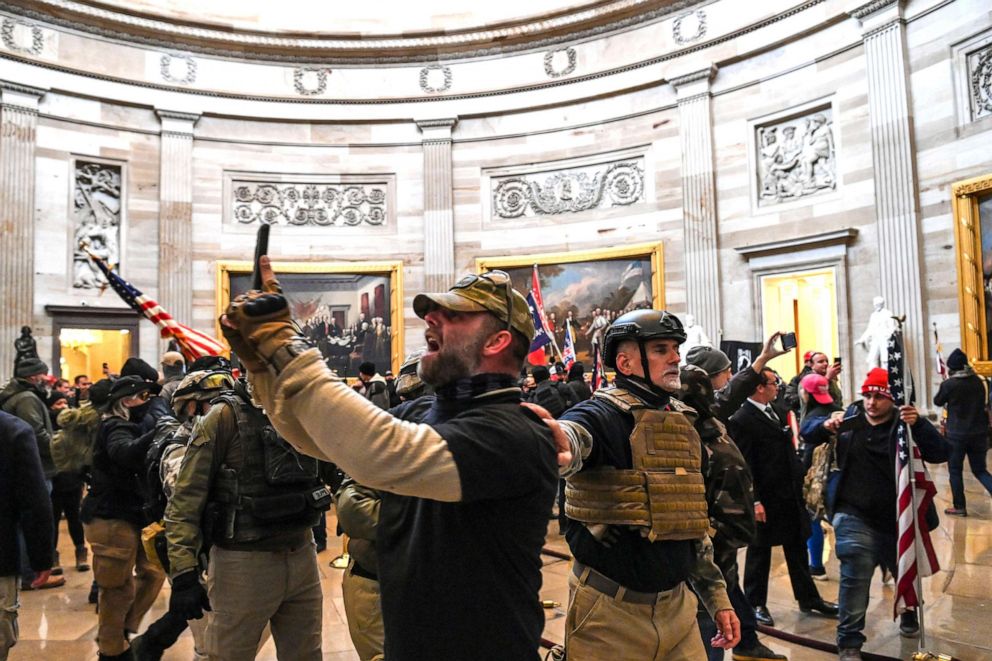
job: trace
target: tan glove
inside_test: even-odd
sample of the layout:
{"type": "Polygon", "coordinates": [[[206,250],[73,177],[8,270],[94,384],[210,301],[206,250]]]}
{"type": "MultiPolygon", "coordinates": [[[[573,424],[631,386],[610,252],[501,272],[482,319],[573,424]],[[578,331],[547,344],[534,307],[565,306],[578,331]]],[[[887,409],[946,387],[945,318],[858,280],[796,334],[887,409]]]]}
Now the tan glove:
{"type": "Polygon", "coordinates": [[[298,334],[290,316],[288,303],[272,271],[267,257],[262,257],[263,291],[252,290],[235,298],[220,319],[223,334],[248,371],[257,372],[266,370],[273,355],[278,349],[292,341],[298,334]]]}

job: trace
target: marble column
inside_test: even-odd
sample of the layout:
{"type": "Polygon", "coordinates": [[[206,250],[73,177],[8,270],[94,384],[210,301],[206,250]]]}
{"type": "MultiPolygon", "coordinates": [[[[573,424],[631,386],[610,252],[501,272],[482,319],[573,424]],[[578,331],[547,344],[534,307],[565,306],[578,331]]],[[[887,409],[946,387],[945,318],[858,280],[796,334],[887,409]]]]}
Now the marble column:
{"type": "Polygon", "coordinates": [[[682,188],[685,276],[687,295],[687,312],[692,314],[714,342],[718,342],[722,330],[718,254],[716,201],[710,84],[717,70],[713,65],[705,69],[669,79],[669,83],[676,89],[680,121],[680,142],[682,157],[682,188]]]}
{"type": "Polygon", "coordinates": [[[0,229],[0,342],[0,380],[5,381],[13,375],[13,364],[16,353],[13,346],[22,326],[34,327],[34,262],[35,158],[38,109],[44,90],[7,83],[0,83],[0,229]]]}
{"type": "Polygon", "coordinates": [[[880,274],[880,294],[885,298],[887,307],[897,315],[905,315],[904,336],[911,358],[910,368],[916,377],[918,402],[925,406],[929,399],[929,379],[927,375],[928,335],[926,329],[921,295],[923,259],[919,244],[919,210],[908,75],[908,60],[901,0],[877,0],[850,12],[861,22],[867,72],[869,120],[872,144],[880,274]]]}
{"type": "Polygon", "coordinates": [[[192,162],[193,128],[200,115],[162,110],[156,110],[161,122],[160,165],[159,267],[159,284],[158,299],[162,306],[179,322],[188,325],[192,324],[192,199],[193,189],[192,162]]]}
{"type": "Polygon", "coordinates": [[[424,207],[424,253],[425,291],[445,291],[454,283],[454,231],[453,208],[452,143],[451,137],[457,118],[446,119],[424,120],[416,122],[421,131],[424,158],[423,175],[424,207]]]}

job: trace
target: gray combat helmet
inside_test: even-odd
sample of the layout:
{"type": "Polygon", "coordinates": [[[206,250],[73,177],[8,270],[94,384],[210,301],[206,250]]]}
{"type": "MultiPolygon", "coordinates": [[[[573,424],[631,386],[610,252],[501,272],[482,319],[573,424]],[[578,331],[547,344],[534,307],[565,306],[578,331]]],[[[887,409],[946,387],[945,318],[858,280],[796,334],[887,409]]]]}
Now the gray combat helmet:
{"type": "Polygon", "coordinates": [[[603,360],[607,367],[615,369],[616,354],[619,344],[628,340],[637,341],[642,350],[646,341],[656,339],[671,339],[683,344],[687,338],[681,321],[674,315],[664,310],[640,309],[623,314],[613,322],[606,332],[603,360]]]}

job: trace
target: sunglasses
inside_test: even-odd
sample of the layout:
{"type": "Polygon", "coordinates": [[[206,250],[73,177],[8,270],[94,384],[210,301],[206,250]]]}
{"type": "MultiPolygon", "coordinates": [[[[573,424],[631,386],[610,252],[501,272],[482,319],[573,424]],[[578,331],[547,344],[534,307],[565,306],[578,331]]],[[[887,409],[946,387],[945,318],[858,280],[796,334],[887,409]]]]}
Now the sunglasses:
{"type": "Polygon", "coordinates": [[[146,390],[133,395],[133,398],[138,399],[142,401],[148,401],[152,396],[150,391],[146,390]]]}
{"type": "Polygon", "coordinates": [[[512,285],[510,277],[505,271],[499,270],[492,270],[485,273],[476,275],[469,275],[463,278],[451,288],[456,289],[464,289],[472,286],[480,280],[484,279],[490,282],[497,287],[502,287],[504,291],[507,317],[506,320],[506,330],[510,331],[512,327],[513,299],[512,292],[512,285]]]}

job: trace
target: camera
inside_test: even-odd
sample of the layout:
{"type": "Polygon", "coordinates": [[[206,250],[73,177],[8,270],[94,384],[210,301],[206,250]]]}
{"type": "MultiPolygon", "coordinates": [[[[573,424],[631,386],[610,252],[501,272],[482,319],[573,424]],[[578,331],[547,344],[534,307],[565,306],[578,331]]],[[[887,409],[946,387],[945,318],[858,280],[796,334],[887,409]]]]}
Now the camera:
{"type": "Polygon", "coordinates": [[[790,332],[786,333],[783,333],[780,338],[782,349],[787,351],[788,350],[795,349],[797,345],[797,340],[795,332],[790,332]]]}

